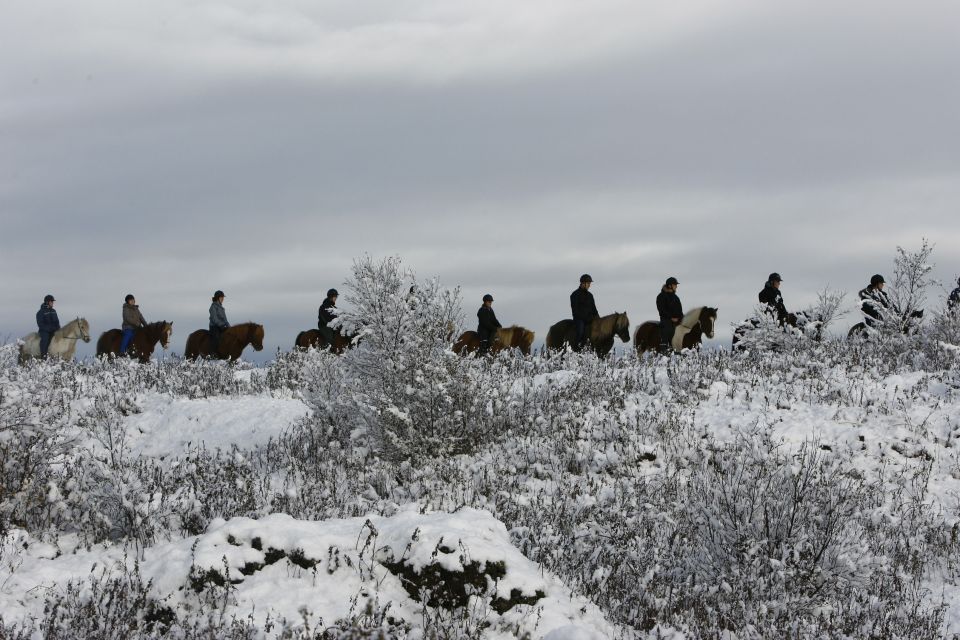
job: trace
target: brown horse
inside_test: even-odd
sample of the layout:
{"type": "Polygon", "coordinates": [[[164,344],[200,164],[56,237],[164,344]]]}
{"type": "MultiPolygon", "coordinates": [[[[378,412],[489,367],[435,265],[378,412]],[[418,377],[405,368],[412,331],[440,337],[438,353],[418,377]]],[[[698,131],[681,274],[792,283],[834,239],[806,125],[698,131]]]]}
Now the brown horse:
{"type": "MultiPolygon", "coordinates": [[[[534,332],[515,325],[507,328],[498,328],[497,333],[497,339],[491,347],[489,352],[496,353],[508,349],[518,349],[525,355],[530,355],[532,346],[535,336],[534,332]]],[[[480,346],[479,334],[475,331],[465,331],[453,346],[453,351],[461,355],[469,355],[479,350],[480,346]]]]}
{"type": "MultiPolygon", "coordinates": [[[[677,328],[677,331],[686,330],[682,338],[682,349],[698,347],[701,343],[703,335],[713,339],[718,309],[705,306],[693,309],[686,314],[677,328]]],[[[647,321],[640,325],[635,332],[634,343],[638,354],[657,349],[660,343],[660,332],[659,321],[647,321]]],[[[678,351],[677,345],[673,343],[672,348],[678,351]]]]}
{"type": "MultiPolygon", "coordinates": [[[[624,343],[629,342],[629,321],[626,312],[612,314],[593,320],[588,329],[587,342],[599,357],[604,357],[613,349],[615,337],[620,337],[624,343]]],[[[573,347],[576,340],[575,329],[573,320],[567,319],[559,322],[550,327],[545,343],[547,348],[553,350],[558,350],[568,346],[573,347]]]]}
{"type": "MultiPolygon", "coordinates": [[[[299,333],[295,340],[295,348],[299,348],[305,350],[309,348],[322,349],[327,348],[328,344],[326,339],[318,329],[311,329],[299,333]]],[[[353,339],[356,335],[343,335],[339,328],[334,330],[334,342],[330,352],[337,354],[341,354],[346,350],[354,346],[353,339]]]]}
{"type": "MultiPolygon", "coordinates": [[[[158,341],[164,350],[169,349],[169,342],[172,331],[172,322],[162,321],[148,324],[144,327],[136,329],[132,340],[125,355],[129,357],[137,357],[141,363],[149,362],[158,341]]],[[[108,355],[119,357],[122,334],[121,329],[112,329],[103,333],[98,340],[97,347],[97,356],[108,355]]]]}
{"type": "Polygon", "coordinates": [[[194,359],[203,357],[217,359],[238,360],[246,346],[252,345],[255,351],[261,351],[263,348],[264,330],[262,325],[249,322],[228,327],[221,335],[217,353],[210,353],[209,346],[209,332],[205,330],[197,330],[190,334],[187,341],[184,356],[189,359],[194,359]]]}

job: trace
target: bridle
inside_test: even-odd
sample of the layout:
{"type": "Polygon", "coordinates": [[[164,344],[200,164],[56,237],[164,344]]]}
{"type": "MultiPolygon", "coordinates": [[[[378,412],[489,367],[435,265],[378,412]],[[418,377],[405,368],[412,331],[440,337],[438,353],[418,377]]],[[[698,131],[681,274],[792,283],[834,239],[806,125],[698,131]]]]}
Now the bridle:
{"type": "Polygon", "coordinates": [[[80,336],[73,336],[61,335],[60,338],[66,340],[78,340],[82,339],[88,343],[91,339],[89,335],[84,333],[83,324],[79,317],[74,320],[77,324],[77,328],[80,332],[80,336]]]}

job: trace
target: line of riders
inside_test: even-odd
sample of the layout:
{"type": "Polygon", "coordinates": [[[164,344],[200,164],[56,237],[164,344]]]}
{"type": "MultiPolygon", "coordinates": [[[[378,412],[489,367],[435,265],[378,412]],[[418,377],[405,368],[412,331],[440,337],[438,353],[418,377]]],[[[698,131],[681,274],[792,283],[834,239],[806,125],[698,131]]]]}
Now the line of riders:
{"type": "MultiPolygon", "coordinates": [[[[582,274],[579,286],[570,296],[572,319],[572,338],[570,346],[577,351],[582,350],[588,341],[593,323],[600,317],[593,295],[590,291],[593,281],[589,274],[582,274]]],[[[656,298],[656,305],[659,316],[659,351],[670,351],[677,328],[684,319],[682,303],[677,295],[678,281],[675,277],[668,277],[656,298]]],[[[865,327],[878,327],[894,308],[889,296],[885,291],[885,278],[877,273],[870,279],[870,284],[859,292],[865,327]]],[[[226,294],[218,289],[213,295],[209,311],[209,325],[205,337],[202,330],[190,335],[207,339],[201,354],[218,354],[225,331],[230,327],[223,304],[226,294]]],[[[478,324],[476,333],[479,340],[478,350],[482,354],[495,349],[498,343],[498,335],[503,328],[493,309],[493,295],[485,294],[477,314],[478,324]]],[[[138,329],[149,327],[133,295],[127,294],[122,309],[122,326],[116,337],[119,343],[113,351],[125,356],[131,347],[138,329]]],[[[53,295],[47,294],[36,316],[40,358],[46,358],[54,334],[61,329],[53,295]]],[[[785,306],[780,289],[782,281],[780,274],[775,272],[770,274],[758,298],[782,325],[787,323],[790,315],[785,306]]],[[[337,334],[330,325],[337,316],[336,304],[339,294],[336,289],[330,289],[319,309],[317,330],[322,346],[333,347],[336,343],[337,334]]],[[[948,309],[960,309],[960,278],[958,285],[948,296],[948,309]]],[[[163,338],[165,348],[169,339],[170,323],[164,322],[166,334],[163,338]]],[[[259,339],[262,348],[262,326],[259,339]]]]}

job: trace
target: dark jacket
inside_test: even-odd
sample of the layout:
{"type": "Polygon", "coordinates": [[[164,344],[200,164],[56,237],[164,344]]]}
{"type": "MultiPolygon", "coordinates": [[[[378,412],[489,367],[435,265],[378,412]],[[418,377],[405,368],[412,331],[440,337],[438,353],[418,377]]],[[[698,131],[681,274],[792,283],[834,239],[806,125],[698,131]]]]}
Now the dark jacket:
{"type": "Polygon", "coordinates": [[[884,312],[892,307],[888,294],[872,286],[869,286],[859,291],[858,296],[861,301],[861,310],[865,315],[879,320],[884,312]]]}
{"type": "Polygon", "coordinates": [[[765,304],[772,310],[776,312],[778,319],[782,320],[786,318],[788,314],[783,301],[782,295],[779,290],[771,285],[768,281],[758,296],[760,302],[765,304]]]}
{"type": "Polygon", "coordinates": [[[56,310],[44,303],[37,312],[36,317],[38,332],[43,332],[52,333],[57,331],[61,328],[58,316],[56,310]]]}
{"type": "Polygon", "coordinates": [[[575,320],[591,321],[599,316],[593,296],[589,291],[579,286],[571,295],[570,299],[573,318],[575,320]]]}
{"type": "Polygon", "coordinates": [[[130,329],[136,329],[142,326],[146,326],[147,323],[139,309],[138,305],[132,305],[124,302],[122,313],[123,322],[122,327],[123,330],[130,329]]]}
{"type": "Polygon", "coordinates": [[[337,310],[334,302],[330,298],[326,298],[319,309],[318,316],[318,326],[324,327],[335,318],[337,317],[337,310]]]}
{"type": "Polygon", "coordinates": [[[492,308],[482,305],[477,313],[479,322],[477,332],[482,339],[495,334],[496,330],[503,325],[498,321],[492,308]]]}
{"type": "Polygon", "coordinates": [[[220,302],[214,301],[211,305],[209,311],[209,326],[210,330],[218,329],[222,331],[230,326],[229,322],[227,320],[224,308],[220,302]]]}
{"type": "Polygon", "coordinates": [[[664,286],[658,295],[656,301],[657,308],[661,322],[673,322],[673,318],[683,318],[682,304],[676,293],[667,291],[666,286],[664,286]]]}
{"type": "Polygon", "coordinates": [[[948,308],[952,309],[960,307],[960,285],[951,292],[951,293],[948,299],[948,308]]]}

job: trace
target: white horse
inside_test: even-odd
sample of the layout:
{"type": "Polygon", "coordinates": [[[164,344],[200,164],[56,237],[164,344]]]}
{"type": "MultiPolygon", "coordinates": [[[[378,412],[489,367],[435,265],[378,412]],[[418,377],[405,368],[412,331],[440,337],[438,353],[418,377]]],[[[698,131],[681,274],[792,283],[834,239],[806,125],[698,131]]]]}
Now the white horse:
{"type": "MultiPolygon", "coordinates": [[[[66,360],[73,360],[77,346],[77,341],[81,339],[88,344],[91,340],[88,320],[79,317],[64,326],[53,335],[48,350],[48,357],[56,357],[66,360]]],[[[21,365],[31,358],[40,358],[40,336],[36,331],[22,338],[22,343],[20,347],[20,361],[21,365]]]]}

